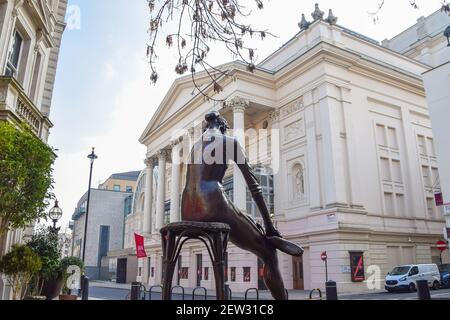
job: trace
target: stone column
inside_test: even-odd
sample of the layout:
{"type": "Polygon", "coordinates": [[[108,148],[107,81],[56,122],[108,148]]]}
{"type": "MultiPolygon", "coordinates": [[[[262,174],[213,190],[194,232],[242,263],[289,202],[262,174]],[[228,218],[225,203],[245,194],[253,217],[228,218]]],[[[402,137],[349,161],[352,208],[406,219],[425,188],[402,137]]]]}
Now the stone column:
{"type": "Polygon", "coordinates": [[[153,191],[153,179],[154,161],[155,159],[151,157],[145,160],[146,167],[145,190],[145,200],[144,204],[143,223],[143,230],[144,234],[150,234],[152,231],[152,213],[153,191]]]}
{"type": "MultiPolygon", "coordinates": [[[[239,97],[235,97],[230,101],[226,104],[233,110],[233,133],[235,138],[241,145],[245,152],[245,110],[249,105],[249,101],[243,99],[239,97]]],[[[233,178],[233,201],[237,208],[238,208],[242,211],[246,212],[246,195],[247,189],[245,180],[237,165],[235,163],[234,167],[233,178]]]]}
{"type": "Polygon", "coordinates": [[[157,155],[158,157],[158,182],[157,187],[156,210],[156,220],[155,231],[158,232],[162,228],[164,224],[165,194],[166,168],[167,154],[167,150],[160,150],[157,155]]]}
{"type": "Polygon", "coordinates": [[[181,220],[180,213],[180,176],[181,164],[180,149],[181,145],[180,144],[180,140],[175,140],[172,145],[172,164],[171,187],[170,223],[178,222],[181,220]]]}

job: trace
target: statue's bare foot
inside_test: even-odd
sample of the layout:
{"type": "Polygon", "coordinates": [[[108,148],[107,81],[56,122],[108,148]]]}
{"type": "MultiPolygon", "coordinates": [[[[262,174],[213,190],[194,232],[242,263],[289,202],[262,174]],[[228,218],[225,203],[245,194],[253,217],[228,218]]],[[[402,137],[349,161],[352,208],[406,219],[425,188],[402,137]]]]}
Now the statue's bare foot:
{"type": "Polygon", "coordinates": [[[279,237],[267,237],[267,238],[272,245],[279,250],[289,255],[298,257],[303,255],[304,249],[299,246],[289,241],[279,237]]]}

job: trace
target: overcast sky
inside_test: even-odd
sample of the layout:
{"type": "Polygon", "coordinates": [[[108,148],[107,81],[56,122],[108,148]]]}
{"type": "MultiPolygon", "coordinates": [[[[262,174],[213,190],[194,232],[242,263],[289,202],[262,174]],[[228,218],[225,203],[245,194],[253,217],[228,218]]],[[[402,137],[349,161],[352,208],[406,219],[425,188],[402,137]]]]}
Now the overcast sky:
{"type": "MultiPolygon", "coordinates": [[[[75,23],[64,33],[50,120],[55,124],[50,136],[50,144],[59,150],[55,166],[55,192],[64,211],[61,223],[64,227],[69,221],[79,199],[88,188],[89,161],[86,157],[94,145],[99,158],[94,164],[93,187],[113,173],[144,169],[145,148],[137,141],[176,76],[173,70],[177,61],[174,53],[161,54],[157,67],[160,75],[157,85],[151,85],[149,80],[150,72],[145,56],[149,15],[147,0],[69,0],[70,7],[68,17],[73,18],[78,9],[80,13],[79,29],[75,23]]],[[[418,0],[419,10],[412,9],[408,0],[386,0],[385,7],[379,14],[379,24],[374,24],[368,12],[376,9],[378,0],[341,1],[333,0],[320,0],[320,8],[327,13],[330,7],[339,18],[339,24],[379,41],[394,36],[415,23],[420,16],[426,16],[440,8],[441,0],[418,0]]],[[[259,62],[296,34],[299,30],[297,25],[303,12],[309,20],[317,0],[264,0],[265,9],[261,11],[254,10],[248,22],[259,29],[268,29],[278,37],[257,42],[259,62]]],[[[210,62],[220,64],[234,59],[222,50],[213,51],[210,62]]],[[[254,0],[246,0],[248,8],[255,9],[254,0]]]]}

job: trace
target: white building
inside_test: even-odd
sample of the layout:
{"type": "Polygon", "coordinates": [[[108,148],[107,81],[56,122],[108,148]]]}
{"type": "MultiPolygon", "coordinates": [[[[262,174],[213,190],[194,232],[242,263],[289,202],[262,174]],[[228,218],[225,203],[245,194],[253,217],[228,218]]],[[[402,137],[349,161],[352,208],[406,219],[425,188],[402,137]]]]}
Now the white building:
{"type": "MultiPolygon", "coordinates": [[[[25,121],[37,137],[47,143],[50,128],[54,126],[49,118],[54,84],[62,36],[65,28],[64,18],[67,7],[67,0],[0,0],[0,121],[9,121],[13,123],[25,121]]],[[[20,243],[32,228],[25,230],[13,230],[0,237],[0,257],[9,251],[13,244],[20,243]]],[[[9,298],[9,292],[4,279],[0,277],[0,300],[9,298]]]]}
{"type": "MultiPolygon", "coordinates": [[[[439,261],[439,252],[434,244],[441,238],[445,223],[441,210],[435,206],[434,193],[440,192],[436,154],[422,76],[431,66],[412,57],[381,46],[378,42],[340,26],[316,20],[307,30],[302,31],[258,65],[254,73],[248,72],[245,65],[237,61],[220,66],[231,74],[219,81],[224,90],[214,98],[226,101],[226,107],[206,101],[202,95],[193,96],[190,75],[175,81],[142,135],[140,142],[147,146],[147,172],[141,176],[141,192],[134,197],[138,207],[126,220],[124,254],[133,255],[135,245],[130,239],[135,232],[145,234],[148,257],[138,262],[137,280],[150,285],[161,284],[162,256],[159,229],[166,223],[180,220],[180,194],[184,185],[185,165],[172,164],[171,158],[186,155],[186,143],[192,137],[198,137],[202,119],[208,111],[219,110],[227,119],[233,129],[254,129],[259,134],[246,140],[245,146],[252,164],[260,177],[266,198],[275,215],[277,227],[285,237],[305,248],[304,258],[295,258],[279,253],[280,265],[287,289],[324,288],[326,268],[320,258],[322,251],[328,251],[328,276],[337,282],[339,291],[365,291],[369,277],[376,276],[382,288],[384,275],[394,266],[403,263],[427,263],[439,261]],[[176,132],[185,132],[181,143],[176,132]],[[360,259],[366,269],[356,266],[360,259]]],[[[200,243],[190,242],[185,245],[174,282],[185,287],[215,287],[211,264],[206,250],[200,243]]],[[[255,256],[230,245],[228,252],[228,279],[233,292],[263,286],[258,270],[262,267],[255,256]]],[[[223,186],[238,208],[258,219],[258,214],[247,192],[241,176],[231,165],[223,186]]],[[[201,73],[197,83],[206,84],[209,78],[201,73]]],[[[448,253],[443,260],[449,261],[448,253]]]]}
{"type": "Polygon", "coordinates": [[[450,16],[446,13],[439,11],[426,18],[422,17],[418,19],[418,23],[400,34],[391,40],[383,42],[383,44],[396,51],[423,62],[433,67],[423,74],[425,88],[436,145],[436,152],[440,169],[439,181],[442,187],[442,197],[446,208],[445,212],[447,219],[446,228],[444,232],[444,236],[448,241],[450,237],[450,199],[450,158],[450,128],[449,124],[450,114],[450,49],[447,38],[444,35],[444,30],[450,27],[450,16]]]}

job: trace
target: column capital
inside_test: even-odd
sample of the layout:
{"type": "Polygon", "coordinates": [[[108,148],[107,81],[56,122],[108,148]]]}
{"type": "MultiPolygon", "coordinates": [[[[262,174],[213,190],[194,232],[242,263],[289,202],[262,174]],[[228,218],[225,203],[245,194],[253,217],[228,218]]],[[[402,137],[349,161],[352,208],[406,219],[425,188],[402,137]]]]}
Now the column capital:
{"type": "Polygon", "coordinates": [[[170,144],[170,147],[172,150],[177,147],[182,143],[184,138],[182,137],[184,136],[180,136],[180,137],[173,139],[170,144]]]}
{"type": "Polygon", "coordinates": [[[230,108],[234,111],[232,112],[244,112],[247,107],[248,109],[250,102],[242,97],[236,96],[235,97],[225,102],[226,107],[230,108]]]}
{"type": "Polygon", "coordinates": [[[273,122],[275,122],[279,120],[280,118],[280,111],[278,110],[274,110],[270,112],[269,113],[268,118],[273,122]]]}
{"type": "Polygon", "coordinates": [[[156,155],[159,161],[160,160],[167,160],[170,156],[169,151],[166,149],[162,149],[158,151],[157,151],[156,155]]]}
{"type": "Polygon", "coordinates": [[[149,168],[149,167],[153,167],[155,162],[156,158],[155,156],[149,156],[151,157],[147,157],[144,161],[145,165],[149,168]]]}

